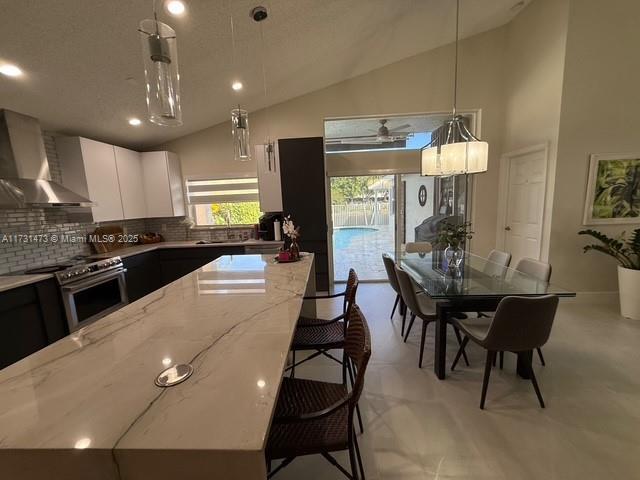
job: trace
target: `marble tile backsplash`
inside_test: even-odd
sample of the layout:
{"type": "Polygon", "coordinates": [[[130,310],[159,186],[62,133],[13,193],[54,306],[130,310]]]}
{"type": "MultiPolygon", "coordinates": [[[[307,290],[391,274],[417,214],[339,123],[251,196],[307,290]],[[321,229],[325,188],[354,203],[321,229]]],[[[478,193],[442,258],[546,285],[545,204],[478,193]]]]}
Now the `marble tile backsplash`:
{"type": "MultiPolygon", "coordinates": [[[[59,209],[44,209],[24,208],[22,209],[0,209],[0,275],[39,267],[45,265],[64,262],[78,256],[86,256],[92,253],[91,246],[82,240],[99,225],[96,223],[79,220],[76,213],[59,209]],[[58,238],[54,243],[51,238],[58,238]]],[[[196,240],[242,239],[251,237],[253,229],[239,228],[208,230],[188,230],[183,222],[185,218],[173,217],[167,218],[141,219],[104,223],[100,225],[120,225],[126,233],[133,234],[148,232],[159,232],[167,241],[196,240]]],[[[45,132],[43,136],[50,167],[51,176],[54,181],[61,182],[61,171],[53,135],[45,132]]]]}

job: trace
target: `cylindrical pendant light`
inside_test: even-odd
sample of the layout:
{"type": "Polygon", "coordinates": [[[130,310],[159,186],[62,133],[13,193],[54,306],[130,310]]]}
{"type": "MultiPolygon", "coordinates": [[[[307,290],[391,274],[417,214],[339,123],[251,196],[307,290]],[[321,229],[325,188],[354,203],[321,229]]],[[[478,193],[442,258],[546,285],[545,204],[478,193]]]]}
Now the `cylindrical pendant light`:
{"type": "Polygon", "coordinates": [[[251,150],[249,140],[249,121],[247,111],[239,107],[231,111],[232,128],[234,159],[238,161],[247,161],[251,160],[251,150]]]}
{"type": "Polygon", "coordinates": [[[149,120],[155,124],[167,126],[178,126],[182,124],[180,101],[180,92],[177,50],[177,43],[175,31],[169,26],[155,19],[146,19],[141,22],[139,28],[142,44],[146,85],[146,97],[148,109],[149,120]]]}

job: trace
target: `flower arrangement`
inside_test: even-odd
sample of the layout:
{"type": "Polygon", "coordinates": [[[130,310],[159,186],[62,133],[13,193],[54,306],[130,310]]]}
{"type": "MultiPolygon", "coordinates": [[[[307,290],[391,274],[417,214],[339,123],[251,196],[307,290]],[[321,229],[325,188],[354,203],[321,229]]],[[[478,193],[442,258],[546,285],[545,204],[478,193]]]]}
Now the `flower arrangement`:
{"type": "Polygon", "coordinates": [[[471,240],[474,233],[471,229],[471,222],[467,222],[456,224],[445,221],[440,226],[437,239],[437,244],[442,248],[449,246],[455,249],[460,248],[467,240],[471,240]]]}
{"type": "Polygon", "coordinates": [[[283,225],[283,232],[290,238],[292,242],[297,240],[300,235],[300,226],[296,227],[291,219],[291,215],[289,215],[284,218],[283,225]]]}

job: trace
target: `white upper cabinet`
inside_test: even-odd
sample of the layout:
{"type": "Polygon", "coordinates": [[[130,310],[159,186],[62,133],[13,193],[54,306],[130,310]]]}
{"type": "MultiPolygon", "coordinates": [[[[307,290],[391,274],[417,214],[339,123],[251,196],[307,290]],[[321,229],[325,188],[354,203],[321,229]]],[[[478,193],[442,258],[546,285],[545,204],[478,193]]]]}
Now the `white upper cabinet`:
{"type": "Polygon", "coordinates": [[[280,169],[277,142],[274,142],[274,150],[269,157],[265,145],[255,145],[255,156],[257,163],[257,172],[259,187],[259,192],[260,208],[262,212],[281,212],[283,208],[282,205],[282,199],[280,169]]]}
{"type": "Polygon", "coordinates": [[[143,171],[141,157],[141,153],[115,146],[114,150],[122,204],[125,219],[132,219],[143,218],[147,216],[147,212],[146,199],[143,186],[143,171]]]}
{"type": "Polygon", "coordinates": [[[183,184],[180,162],[177,156],[171,152],[160,151],[156,152],[142,152],[143,179],[147,210],[147,217],[163,217],[184,216],[186,212],[185,207],[183,184]]]}
{"type": "Polygon", "coordinates": [[[94,222],[120,220],[124,219],[124,215],[114,149],[112,145],[80,137],[57,137],[56,143],[62,171],[62,182],[66,187],[79,194],[87,197],[95,204],[91,209],[94,222]]]}

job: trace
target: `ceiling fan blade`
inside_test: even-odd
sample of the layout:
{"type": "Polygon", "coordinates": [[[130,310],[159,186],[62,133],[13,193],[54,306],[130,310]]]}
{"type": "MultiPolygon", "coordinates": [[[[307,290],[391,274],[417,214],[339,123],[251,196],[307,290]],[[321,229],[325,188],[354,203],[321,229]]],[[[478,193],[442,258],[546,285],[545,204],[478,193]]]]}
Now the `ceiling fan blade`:
{"type": "Polygon", "coordinates": [[[410,123],[391,128],[393,129],[388,130],[391,132],[389,133],[394,133],[405,128],[411,127],[410,123]]]}

